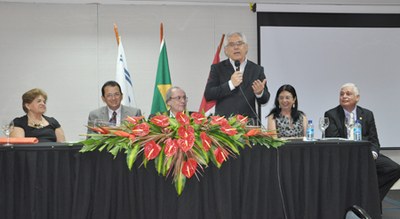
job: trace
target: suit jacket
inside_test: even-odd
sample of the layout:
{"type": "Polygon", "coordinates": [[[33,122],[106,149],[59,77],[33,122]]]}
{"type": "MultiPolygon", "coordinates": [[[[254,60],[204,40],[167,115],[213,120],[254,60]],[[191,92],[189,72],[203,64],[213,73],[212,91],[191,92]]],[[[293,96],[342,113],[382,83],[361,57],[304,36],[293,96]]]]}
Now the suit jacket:
{"type": "MultiPolygon", "coordinates": [[[[356,112],[357,118],[360,122],[362,126],[362,136],[363,140],[370,141],[374,146],[370,149],[379,154],[380,146],[373,113],[370,110],[357,106],[356,112]]],[[[345,114],[343,109],[340,105],[336,107],[325,112],[325,117],[329,117],[329,125],[326,131],[326,137],[338,137],[347,138],[347,130],[345,126],[345,114]]]]}
{"type": "Polygon", "coordinates": [[[240,86],[231,91],[228,83],[235,70],[228,59],[227,59],[217,64],[213,64],[211,67],[210,75],[207,83],[204,95],[207,101],[216,100],[215,114],[217,115],[229,117],[233,114],[241,114],[253,118],[257,118],[255,104],[256,99],[259,104],[266,104],[271,96],[266,85],[263,94],[260,98],[256,98],[256,97],[251,86],[253,82],[258,79],[262,81],[266,78],[265,76],[263,67],[256,64],[248,60],[244,70],[243,81],[240,86]]]}
{"type": "MultiPolygon", "coordinates": [[[[88,125],[93,125],[90,123],[93,123],[96,119],[105,121],[109,121],[108,109],[107,106],[104,106],[90,112],[89,114],[88,121],[88,125]]],[[[121,121],[122,121],[128,116],[141,116],[141,110],[137,108],[130,107],[122,105],[121,106],[121,121]]],[[[87,133],[90,134],[90,133],[94,133],[92,130],[88,129],[87,133]]]]}

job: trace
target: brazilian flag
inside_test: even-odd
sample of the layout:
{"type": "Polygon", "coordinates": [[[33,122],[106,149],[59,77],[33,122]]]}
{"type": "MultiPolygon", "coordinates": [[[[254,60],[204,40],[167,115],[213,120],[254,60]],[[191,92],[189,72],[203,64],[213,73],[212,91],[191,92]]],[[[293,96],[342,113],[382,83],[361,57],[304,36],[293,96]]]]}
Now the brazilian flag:
{"type": "Polygon", "coordinates": [[[151,114],[154,114],[158,112],[163,112],[167,111],[167,107],[165,97],[167,90],[172,86],[171,84],[171,80],[168,61],[166,45],[163,35],[162,30],[162,23],[161,26],[161,40],[160,53],[158,63],[157,73],[156,78],[154,91],[152,105],[151,110],[151,114]]]}

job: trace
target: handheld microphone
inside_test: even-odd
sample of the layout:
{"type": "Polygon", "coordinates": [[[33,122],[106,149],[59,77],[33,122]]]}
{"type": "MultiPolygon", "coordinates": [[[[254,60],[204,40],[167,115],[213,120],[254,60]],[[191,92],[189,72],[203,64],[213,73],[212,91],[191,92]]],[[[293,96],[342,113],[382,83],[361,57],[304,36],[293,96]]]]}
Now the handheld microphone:
{"type": "Polygon", "coordinates": [[[236,68],[236,71],[240,71],[240,61],[239,60],[235,60],[234,64],[236,68]]]}

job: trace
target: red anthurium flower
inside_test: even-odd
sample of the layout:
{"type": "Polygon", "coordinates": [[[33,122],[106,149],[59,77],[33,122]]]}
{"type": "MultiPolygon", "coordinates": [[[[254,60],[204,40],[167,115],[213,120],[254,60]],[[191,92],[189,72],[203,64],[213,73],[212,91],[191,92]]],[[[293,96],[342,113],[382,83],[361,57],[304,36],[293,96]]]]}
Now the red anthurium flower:
{"type": "Polygon", "coordinates": [[[197,168],[197,164],[198,165],[195,159],[191,158],[190,157],[187,161],[183,162],[182,170],[182,174],[186,176],[187,178],[191,178],[194,174],[197,168]]]}
{"type": "Polygon", "coordinates": [[[253,129],[249,130],[246,134],[243,135],[248,137],[252,136],[255,136],[261,133],[261,130],[259,129],[253,129]]]}
{"type": "Polygon", "coordinates": [[[145,144],[144,151],[145,157],[149,160],[151,160],[157,157],[161,150],[161,148],[154,140],[150,141],[145,144]]]}
{"type": "Polygon", "coordinates": [[[177,141],[178,145],[183,152],[187,152],[188,151],[193,147],[195,140],[195,139],[194,135],[192,135],[186,138],[178,139],[177,141]]]}
{"type": "Polygon", "coordinates": [[[226,124],[220,127],[221,131],[230,136],[232,136],[236,134],[237,134],[237,132],[236,128],[231,127],[229,124],[226,124]]]}
{"type": "Polygon", "coordinates": [[[193,136],[194,134],[194,130],[192,126],[188,126],[186,127],[182,126],[178,128],[178,134],[180,138],[188,138],[189,136],[193,136]]]}
{"type": "Polygon", "coordinates": [[[175,117],[176,117],[176,120],[182,125],[189,125],[190,121],[189,117],[183,112],[178,112],[175,117]]]}
{"type": "Polygon", "coordinates": [[[145,136],[149,134],[150,130],[149,128],[150,128],[149,124],[146,123],[142,123],[137,125],[132,129],[132,133],[137,136],[145,136]]]}
{"type": "Polygon", "coordinates": [[[119,131],[114,131],[113,134],[117,136],[124,137],[128,138],[128,136],[129,138],[131,134],[124,131],[117,130],[119,131]]]}
{"type": "Polygon", "coordinates": [[[210,137],[208,136],[207,135],[205,132],[201,132],[200,135],[200,136],[204,150],[206,151],[210,151],[209,150],[211,147],[211,142],[212,142],[210,137]]]}
{"type": "Polygon", "coordinates": [[[242,115],[239,114],[237,115],[236,116],[237,121],[243,125],[246,125],[248,121],[248,117],[246,117],[242,115]]]}
{"type": "Polygon", "coordinates": [[[221,164],[225,161],[227,160],[228,156],[228,152],[224,149],[220,147],[219,147],[214,150],[214,155],[218,163],[221,164]]]}
{"type": "Polygon", "coordinates": [[[150,120],[152,123],[160,127],[165,127],[169,126],[169,117],[164,115],[159,115],[152,117],[150,120]]]}
{"type": "Polygon", "coordinates": [[[202,114],[197,112],[193,112],[191,115],[191,117],[192,117],[195,124],[202,124],[204,120],[205,121],[206,120],[205,116],[202,114]]]}
{"type": "Polygon", "coordinates": [[[125,120],[134,125],[135,125],[141,120],[144,118],[143,116],[133,117],[128,116],[125,120]]]}
{"type": "Polygon", "coordinates": [[[211,122],[209,122],[213,125],[223,125],[228,124],[228,120],[227,122],[226,118],[219,116],[211,116],[211,122]]]}
{"type": "Polygon", "coordinates": [[[165,145],[164,152],[167,157],[169,157],[173,155],[177,152],[178,148],[178,144],[176,140],[174,139],[169,138],[165,141],[165,145]]]}

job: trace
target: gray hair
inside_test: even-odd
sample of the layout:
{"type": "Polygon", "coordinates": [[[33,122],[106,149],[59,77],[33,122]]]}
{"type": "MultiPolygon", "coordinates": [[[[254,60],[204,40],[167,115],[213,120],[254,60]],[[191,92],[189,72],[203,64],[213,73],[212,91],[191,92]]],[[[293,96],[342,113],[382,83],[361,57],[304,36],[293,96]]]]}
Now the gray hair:
{"type": "Polygon", "coordinates": [[[181,90],[183,91],[184,93],[183,89],[181,89],[181,88],[177,86],[172,86],[174,87],[169,88],[166,93],[166,100],[165,98],[166,102],[170,100],[172,96],[172,92],[174,89],[181,90]]]}
{"type": "Polygon", "coordinates": [[[351,87],[353,90],[355,95],[358,96],[359,94],[359,90],[357,86],[353,83],[346,83],[342,85],[340,90],[341,90],[346,87],[351,87]]]}
{"type": "Polygon", "coordinates": [[[230,38],[234,36],[238,36],[241,37],[243,42],[247,44],[247,39],[245,35],[243,33],[239,32],[231,32],[233,33],[228,33],[226,36],[225,41],[225,45],[226,47],[228,43],[230,38]]]}

